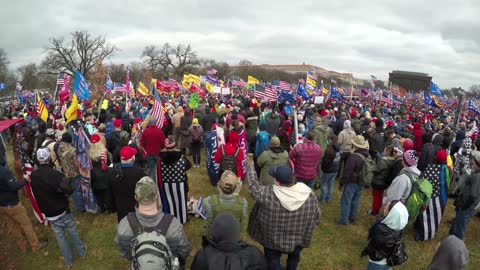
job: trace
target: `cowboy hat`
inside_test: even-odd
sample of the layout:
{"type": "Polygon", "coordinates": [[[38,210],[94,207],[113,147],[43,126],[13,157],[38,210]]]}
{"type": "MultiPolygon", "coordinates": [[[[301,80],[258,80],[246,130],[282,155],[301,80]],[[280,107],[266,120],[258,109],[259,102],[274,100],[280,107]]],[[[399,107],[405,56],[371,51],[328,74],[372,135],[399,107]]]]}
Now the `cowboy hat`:
{"type": "Polygon", "coordinates": [[[358,148],[363,149],[369,149],[369,144],[362,135],[357,135],[352,141],[351,140],[352,144],[358,148]]]}

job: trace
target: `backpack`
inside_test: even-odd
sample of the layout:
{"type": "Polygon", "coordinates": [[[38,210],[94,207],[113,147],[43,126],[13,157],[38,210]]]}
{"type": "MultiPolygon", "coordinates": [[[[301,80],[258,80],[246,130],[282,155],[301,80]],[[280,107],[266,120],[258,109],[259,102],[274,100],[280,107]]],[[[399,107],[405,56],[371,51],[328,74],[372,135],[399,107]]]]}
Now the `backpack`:
{"type": "Polygon", "coordinates": [[[395,239],[395,244],[391,252],[386,259],[389,266],[395,266],[400,265],[404,263],[408,260],[408,256],[405,249],[405,246],[402,240],[397,238],[394,234],[392,234],[395,239]]]}
{"type": "Polygon", "coordinates": [[[365,186],[366,187],[370,187],[373,178],[373,174],[375,167],[375,162],[370,155],[366,157],[359,153],[354,153],[359,156],[360,156],[363,161],[361,170],[359,174],[358,173],[359,183],[365,186]]]}
{"type": "Polygon", "coordinates": [[[222,154],[222,158],[220,164],[220,176],[222,175],[224,171],[229,170],[237,174],[237,163],[236,158],[240,150],[240,148],[237,148],[237,149],[233,156],[227,155],[226,155],[224,147],[224,145],[222,145],[221,148],[222,154]]]}
{"type": "Polygon", "coordinates": [[[166,239],[166,233],[173,219],[173,216],[169,214],[165,214],[159,223],[154,227],[144,227],[139,221],[134,212],[130,212],[127,216],[128,222],[134,234],[131,245],[132,249],[132,269],[138,270],[143,269],[172,269],[172,262],[174,258],[166,239]]]}
{"type": "Polygon", "coordinates": [[[331,129],[329,128],[323,128],[317,127],[313,130],[315,130],[317,136],[315,138],[315,143],[319,145],[321,147],[322,153],[322,158],[326,149],[326,145],[328,138],[331,134],[331,129]]]}
{"type": "Polygon", "coordinates": [[[425,178],[419,178],[415,177],[408,173],[405,173],[409,178],[412,185],[410,193],[406,200],[405,205],[408,211],[409,217],[409,223],[416,220],[419,213],[428,206],[430,199],[432,194],[433,188],[432,184],[425,178]]]}
{"type": "Polygon", "coordinates": [[[221,213],[228,213],[232,215],[240,224],[242,224],[243,216],[243,200],[239,195],[234,198],[233,204],[224,204],[220,202],[219,195],[215,194],[210,197],[209,202],[211,207],[212,215],[212,219],[207,225],[206,235],[210,235],[210,230],[211,222],[221,213]]]}
{"type": "Polygon", "coordinates": [[[199,127],[192,127],[192,142],[201,142],[202,138],[202,134],[200,133],[202,133],[199,127]]]}

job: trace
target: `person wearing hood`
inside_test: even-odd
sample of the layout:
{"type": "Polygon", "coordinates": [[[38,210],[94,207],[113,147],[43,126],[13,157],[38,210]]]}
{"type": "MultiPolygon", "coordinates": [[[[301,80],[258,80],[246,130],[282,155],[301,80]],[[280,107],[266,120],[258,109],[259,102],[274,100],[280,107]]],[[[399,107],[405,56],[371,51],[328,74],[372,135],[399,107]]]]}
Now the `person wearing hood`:
{"type": "Polygon", "coordinates": [[[364,165],[365,160],[369,155],[368,148],[369,150],[369,145],[363,136],[358,135],[351,142],[353,146],[353,152],[346,161],[342,176],[341,175],[339,187],[342,192],[341,201],[340,205],[341,209],[341,215],[340,219],[337,223],[341,225],[348,225],[349,223],[354,223],[358,214],[358,209],[360,204],[361,192],[364,187],[360,184],[359,173],[364,165]]]}
{"type": "Polygon", "coordinates": [[[273,137],[270,141],[270,148],[262,153],[257,160],[257,164],[261,169],[260,178],[260,182],[264,185],[272,185],[276,182],[274,178],[268,174],[270,168],[274,166],[288,165],[289,161],[288,153],[281,147],[281,143],[279,137],[273,137]]]}
{"type": "Polygon", "coordinates": [[[321,192],[318,200],[322,203],[330,203],[332,198],[333,188],[333,183],[340,168],[341,156],[340,148],[337,143],[337,136],[332,133],[328,138],[326,144],[327,146],[324,152],[321,163],[321,168],[322,172],[321,177],[321,192]]]}
{"type": "Polygon", "coordinates": [[[279,128],[282,122],[282,118],[277,112],[274,108],[272,111],[265,116],[265,121],[267,125],[267,131],[272,137],[277,135],[279,128]]]}
{"type": "Polygon", "coordinates": [[[203,237],[204,248],[199,251],[194,258],[191,267],[192,270],[215,270],[219,269],[230,270],[260,270],[267,269],[266,259],[257,247],[248,244],[240,240],[241,226],[239,222],[229,213],[220,213],[213,221],[210,231],[210,237],[203,237]]]}
{"type": "Polygon", "coordinates": [[[422,147],[422,150],[418,161],[417,168],[422,172],[426,169],[429,164],[434,164],[435,162],[435,157],[437,152],[442,149],[441,148],[443,143],[443,136],[439,135],[435,136],[434,140],[432,140],[432,134],[433,133],[429,132],[422,135],[422,140],[424,143],[422,147]]]}
{"type": "Polygon", "coordinates": [[[321,117],[317,117],[316,122],[317,124],[314,129],[316,133],[315,142],[319,145],[321,150],[322,150],[322,159],[325,152],[326,147],[327,149],[327,142],[329,137],[334,134],[333,130],[329,127],[327,123],[329,121],[325,118],[321,117]]]}
{"type": "MultiPolygon", "coordinates": [[[[215,163],[219,164],[222,162],[223,154],[224,153],[229,156],[234,156],[236,152],[236,170],[231,170],[236,173],[239,178],[239,180],[242,176],[242,162],[244,158],[243,153],[239,148],[239,137],[237,133],[235,131],[231,131],[228,136],[228,140],[226,144],[220,146],[215,154],[215,155],[214,159],[215,163]],[[239,149],[239,150],[238,153],[237,153],[237,149],[239,149]]],[[[219,175],[221,175],[226,168],[220,168],[219,171],[219,175]]]]}
{"type": "Polygon", "coordinates": [[[217,122],[217,120],[218,118],[216,113],[212,112],[211,108],[207,106],[205,108],[205,114],[200,117],[199,122],[199,123],[202,127],[205,133],[209,132],[212,128],[212,125],[217,122]]]}
{"type": "Polygon", "coordinates": [[[416,155],[414,150],[408,150],[403,153],[403,164],[404,168],[400,172],[398,176],[394,178],[389,188],[388,188],[386,196],[383,199],[383,203],[384,205],[390,201],[398,200],[405,203],[409,196],[412,188],[410,177],[419,177],[421,172],[416,167],[418,159],[416,155]]]}
{"type": "Polygon", "coordinates": [[[262,120],[259,125],[259,131],[256,135],[255,156],[255,158],[257,158],[265,151],[269,149],[271,137],[270,134],[266,131],[267,127],[266,123],[262,120]]]}
{"type": "Polygon", "coordinates": [[[451,235],[442,240],[439,244],[430,264],[426,270],[461,270],[467,265],[468,261],[469,253],[466,247],[464,242],[460,239],[453,235],[451,235]]]}
{"type": "Polygon", "coordinates": [[[289,120],[287,120],[283,122],[282,127],[279,131],[278,134],[279,134],[278,138],[280,139],[281,146],[285,151],[289,151],[290,149],[290,144],[292,137],[292,130],[293,132],[292,126],[292,122],[289,120]]]}
{"type": "Polygon", "coordinates": [[[178,130],[179,134],[178,146],[179,148],[182,152],[184,154],[186,153],[186,149],[190,148],[192,140],[192,134],[190,128],[192,124],[193,120],[193,119],[190,114],[190,110],[186,108],[184,116],[183,115],[180,119],[180,126],[178,130]]]}
{"type": "Polygon", "coordinates": [[[404,228],[408,223],[408,213],[407,209],[403,203],[397,200],[395,200],[387,203],[387,204],[384,208],[384,218],[379,219],[373,223],[368,232],[368,245],[362,252],[362,257],[368,255],[369,260],[366,269],[369,270],[387,270],[391,268],[387,263],[387,258],[393,251],[397,241],[401,241],[404,228]]]}
{"type": "Polygon", "coordinates": [[[302,249],[310,246],[313,231],[320,221],[320,209],[315,195],[308,186],[302,183],[295,183],[291,169],[287,166],[279,166],[270,168],[269,173],[275,180],[275,184],[271,186],[265,186],[260,184],[253,166],[253,161],[250,161],[247,168],[247,177],[250,193],[256,201],[249,217],[248,232],[251,238],[261,244],[264,248],[264,253],[268,263],[268,269],[281,269],[280,257],[284,254],[288,254],[287,265],[287,269],[295,270],[300,260],[300,254],[302,249]]]}
{"type": "Polygon", "coordinates": [[[253,112],[249,110],[246,114],[247,116],[246,124],[245,126],[247,134],[247,139],[249,146],[248,148],[250,153],[254,153],[255,152],[256,138],[258,127],[258,118],[253,112]]]}
{"type": "Polygon", "coordinates": [[[189,188],[188,181],[188,177],[186,172],[190,169],[192,165],[189,160],[185,158],[184,154],[179,150],[175,148],[176,144],[173,136],[169,136],[165,141],[165,148],[161,150],[159,156],[161,160],[161,172],[159,175],[159,182],[161,182],[162,189],[164,190],[167,203],[163,209],[165,213],[169,213],[179,219],[182,224],[187,223],[187,201],[189,188]]]}
{"type": "MultiPolygon", "coordinates": [[[[343,123],[343,129],[338,135],[338,144],[340,148],[342,160],[341,158],[341,167],[342,167],[346,164],[344,164],[348,158],[352,151],[352,142],[355,138],[357,136],[355,132],[352,130],[351,125],[351,121],[346,119],[343,123]]],[[[339,170],[342,171],[342,169],[339,170]]]]}
{"type": "Polygon", "coordinates": [[[365,116],[363,119],[363,122],[360,128],[360,134],[358,135],[361,135],[368,139],[368,131],[370,127],[371,120],[370,118],[365,116]]]}

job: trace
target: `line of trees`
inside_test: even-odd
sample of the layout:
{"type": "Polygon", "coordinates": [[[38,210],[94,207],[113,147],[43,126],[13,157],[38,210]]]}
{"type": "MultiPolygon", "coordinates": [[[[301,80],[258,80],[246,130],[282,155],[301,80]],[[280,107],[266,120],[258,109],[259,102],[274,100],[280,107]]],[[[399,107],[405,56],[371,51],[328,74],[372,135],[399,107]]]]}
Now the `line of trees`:
{"type": "MultiPolygon", "coordinates": [[[[14,70],[9,69],[9,61],[7,53],[4,49],[0,48],[0,82],[6,83],[7,87],[0,95],[11,95],[15,89],[15,82],[20,80],[25,89],[55,88],[57,74],[62,71],[73,76],[77,68],[82,72],[90,83],[92,90],[101,93],[103,89],[104,78],[108,72],[113,81],[124,82],[126,73],[126,64],[115,64],[111,62],[105,63],[120,50],[117,46],[108,43],[105,36],[92,36],[88,31],[74,31],[67,37],[52,37],[44,51],[45,55],[40,64],[34,63],[29,63],[14,70]]],[[[135,84],[141,81],[148,84],[152,78],[159,78],[168,77],[181,80],[184,73],[205,74],[208,67],[216,69],[218,77],[222,79],[241,78],[245,80],[249,74],[263,81],[270,81],[274,79],[282,79],[294,84],[300,78],[306,78],[304,73],[293,74],[278,70],[267,69],[256,66],[248,60],[242,60],[235,66],[231,66],[224,62],[218,62],[213,59],[200,58],[189,44],[178,44],[174,45],[167,42],[161,46],[153,45],[146,46],[139,57],[139,61],[134,61],[127,64],[130,74],[130,80],[135,84]]],[[[335,79],[339,87],[348,87],[350,82],[344,82],[339,78],[328,77],[317,79],[322,80],[328,84],[331,79],[335,79]]],[[[480,95],[480,85],[473,85],[470,89],[471,95],[480,95]]],[[[382,81],[376,81],[375,86],[382,88],[386,87],[382,81]]],[[[370,82],[366,81],[361,87],[370,88],[370,82]]]]}

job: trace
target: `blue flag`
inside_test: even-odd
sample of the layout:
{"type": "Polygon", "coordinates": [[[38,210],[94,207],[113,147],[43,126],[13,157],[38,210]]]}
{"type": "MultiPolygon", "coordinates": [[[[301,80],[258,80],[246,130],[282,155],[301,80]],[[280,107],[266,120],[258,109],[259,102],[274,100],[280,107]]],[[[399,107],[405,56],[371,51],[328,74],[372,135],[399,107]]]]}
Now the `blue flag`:
{"type": "Polygon", "coordinates": [[[294,94],[292,92],[286,91],[281,91],[278,97],[278,102],[282,103],[283,102],[287,102],[287,101],[292,104],[295,102],[294,94]]]}
{"type": "Polygon", "coordinates": [[[78,98],[82,100],[87,100],[90,98],[90,94],[91,94],[86,81],[84,77],[77,68],[75,75],[75,79],[73,89],[74,87],[74,91],[78,98]]]}
{"type": "Polygon", "coordinates": [[[299,83],[297,87],[297,95],[299,95],[306,101],[308,101],[310,98],[310,96],[306,90],[304,85],[299,83]]]}
{"type": "Polygon", "coordinates": [[[469,100],[468,105],[468,109],[474,112],[475,112],[476,115],[480,115],[480,109],[478,107],[473,104],[471,100],[469,100]]]}
{"type": "Polygon", "coordinates": [[[156,88],[154,84],[152,84],[152,92],[155,99],[155,100],[160,101],[161,101],[160,97],[156,88]]]}
{"type": "Polygon", "coordinates": [[[217,85],[218,80],[215,76],[209,75],[206,76],[206,81],[210,83],[210,84],[217,85]]]}
{"type": "Polygon", "coordinates": [[[26,100],[18,90],[17,93],[17,97],[20,103],[25,104],[26,102],[26,100]]]}
{"type": "Polygon", "coordinates": [[[343,102],[344,100],[343,95],[338,91],[336,87],[333,87],[331,84],[330,89],[330,96],[328,97],[333,98],[334,98],[338,100],[338,101],[342,101],[343,102]]]}
{"type": "Polygon", "coordinates": [[[430,94],[433,95],[444,97],[444,96],[439,87],[432,81],[430,83],[430,94]]]}
{"type": "Polygon", "coordinates": [[[434,101],[430,95],[424,92],[424,103],[433,107],[438,108],[439,108],[439,105],[438,107],[435,101],[434,101]]]}
{"type": "Polygon", "coordinates": [[[6,87],[5,83],[0,83],[0,91],[6,88],[6,87]]]}

